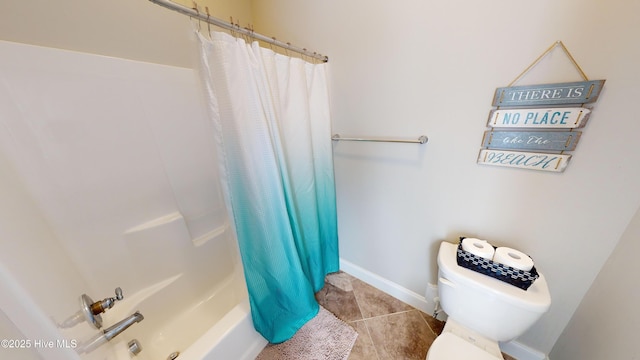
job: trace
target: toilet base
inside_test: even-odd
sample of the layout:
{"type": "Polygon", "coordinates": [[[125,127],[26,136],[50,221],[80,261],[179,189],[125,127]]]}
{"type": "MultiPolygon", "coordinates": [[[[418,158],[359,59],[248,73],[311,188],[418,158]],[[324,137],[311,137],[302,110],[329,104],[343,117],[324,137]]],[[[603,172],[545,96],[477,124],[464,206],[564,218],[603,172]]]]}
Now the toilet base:
{"type": "MultiPolygon", "coordinates": [[[[473,353],[477,351],[483,353],[481,358],[485,358],[498,359],[504,359],[500,350],[498,342],[487,338],[476,332],[461,325],[454,320],[449,318],[440,336],[444,335],[447,337],[455,336],[461,344],[469,344],[474,347],[469,347],[469,349],[478,348],[473,353]]],[[[434,346],[438,340],[437,337],[434,346]]],[[[430,359],[428,355],[426,359],[430,359]]]]}

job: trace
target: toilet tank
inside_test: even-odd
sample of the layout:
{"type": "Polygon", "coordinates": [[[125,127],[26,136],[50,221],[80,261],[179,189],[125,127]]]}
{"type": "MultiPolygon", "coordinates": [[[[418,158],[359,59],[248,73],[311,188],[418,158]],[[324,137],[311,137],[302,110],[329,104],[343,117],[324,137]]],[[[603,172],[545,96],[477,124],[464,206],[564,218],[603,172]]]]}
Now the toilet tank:
{"type": "Polygon", "coordinates": [[[519,336],[529,328],[548,310],[551,300],[546,281],[543,275],[538,271],[540,276],[526,291],[496,279],[459,266],[456,259],[457,244],[442,242],[438,254],[438,289],[441,306],[448,316],[462,325],[483,335],[492,340],[499,341],[509,341],[519,336]]]}

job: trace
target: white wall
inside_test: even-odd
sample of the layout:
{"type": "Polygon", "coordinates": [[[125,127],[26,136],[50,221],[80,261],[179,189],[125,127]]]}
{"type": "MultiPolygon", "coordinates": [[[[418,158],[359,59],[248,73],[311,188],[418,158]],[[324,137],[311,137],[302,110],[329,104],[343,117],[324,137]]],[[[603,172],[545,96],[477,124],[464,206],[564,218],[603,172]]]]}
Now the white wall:
{"type": "MultiPolygon", "coordinates": [[[[85,52],[176,66],[193,67],[197,60],[197,54],[188,17],[166,9],[145,0],[63,0],[59,1],[34,0],[30,1],[0,1],[0,39],[10,41],[85,52]]],[[[227,20],[232,16],[244,26],[252,21],[249,0],[201,0],[197,2],[201,8],[208,7],[212,16],[227,20]]],[[[192,0],[178,0],[178,3],[192,8],[192,0]]]]}
{"type": "Polygon", "coordinates": [[[637,277],[640,272],[640,265],[637,260],[640,248],[640,210],[639,209],[614,251],[606,262],[603,268],[584,298],[567,327],[553,348],[550,355],[551,359],[574,360],[628,359],[640,359],[640,349],[637,344],[637,336],[640,332],[640,313],[638,306],[640,299],[637,277]]]}
{"type": "MultiPolygon", "coordinates": [[[[558,1],[517,2],[505,0],[474,1],[329,1],[253,0],[252,6],[258,29],[329,56],[334,131],[343,135],[416,137],[425,133],[430,139],[426,146],[391,144],[339,143],[334,146],[341,256],[348,261],[418,293],[424,293],[427,283],[436,281],[436,249],[440,240],[455,241],[460,234],[486,238],[498,245],[510,245],[529,253],[547,278],[552,295],[552,309],[518,341],[548,354],[640,204],[640,158],[636,138],[640,125],[633,114],[639,94],[637,66],[640,54],[635,38],[640,28],[635,18],[640,5],[626,1],[558,1]],[[495,87],[506,86],[556,40],[562,40],[590,78],[608,80],[566,172],[559,174],[481,166],[476,161],[495,87]]],[[[582,79],[558,48],[518,84],[570,81],[582,79]]]]}

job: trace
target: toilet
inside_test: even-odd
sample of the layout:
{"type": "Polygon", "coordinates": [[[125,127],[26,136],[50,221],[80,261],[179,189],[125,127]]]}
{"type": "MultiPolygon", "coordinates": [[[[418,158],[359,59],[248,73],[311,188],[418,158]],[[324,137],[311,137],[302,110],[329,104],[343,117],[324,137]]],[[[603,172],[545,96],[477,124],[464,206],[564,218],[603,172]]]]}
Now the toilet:
{"type": "Polygon", "coordinates": [[[543,275],[539,272],[539,277],[526,291],[499,280],[462,267],[457,264],[457,244],[442,242],[437,256],[438,266],[438,289],[440,305],[448,317],[443,331],[432,344],[427,354],[426,360],[504,360],[499,347],[499,342],[507,342],[521,335],[537,321],[549,308],[551,299],[546,281],[543,275]]]}

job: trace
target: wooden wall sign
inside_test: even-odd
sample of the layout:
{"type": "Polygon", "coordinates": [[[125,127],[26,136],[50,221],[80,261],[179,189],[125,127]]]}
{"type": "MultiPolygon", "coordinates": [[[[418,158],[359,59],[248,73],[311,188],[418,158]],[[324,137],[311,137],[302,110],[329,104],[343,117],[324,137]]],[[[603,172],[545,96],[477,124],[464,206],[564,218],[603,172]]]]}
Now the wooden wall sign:
{"type": "Polygon", "coordinates": [[[517,128],[552,128],[565,129],[584,127],[591,111],[590,109],[582,107],[565,107],[563,108],[540,108],[518,109],[494,109],[490,111],[488,122],[487,126],[494,127],[517,128]]]}
{"type": "Polygon", "coordinates": [[[566,167],[572,155],[562,154],[539,153],[533,152],[521,152],[497,150],[482,149],[479,154],[477,162],[482,164],[506,167],[512,167],[545,171],[550,172],[562,172],[566,167]]]}
{"type": "Polygon", "coordinates": [[[591,103],[596,101],[604,84],[605,80],[597,80],[593,81],[588,81],[539,85],[519,86],[497,88],[494,97],[493,106],[538,106],[591,103]]]}
{"type": "Polygon", "coordinates": [[[545,151],[570,151],[575,149],[581,134],[581,131],[486,131],[483,140],[482,146],[488,149],[503,149],[522,150],[545,151]]]}
{"type": "Polygon", "coordinates": [[[477,161],[478,164],[529,169],[551,172],[563,172],[572,156],[564,152],[575,150],[582,133],[573,129],[584,127],[591,112],[591,108],[585,108],[584,104],[594,103],[598,98],[606,80],[594,80],[590,81],[561,41],[557,41],[506,87],[496,88],[492,104],[495,108],[490,111],[487,125],[490,129],[485,131],[477,161]],[[519,86],[512,86],[556,47],[561,47],[569,59],[580,73],[585,81],[519,86]]]}

